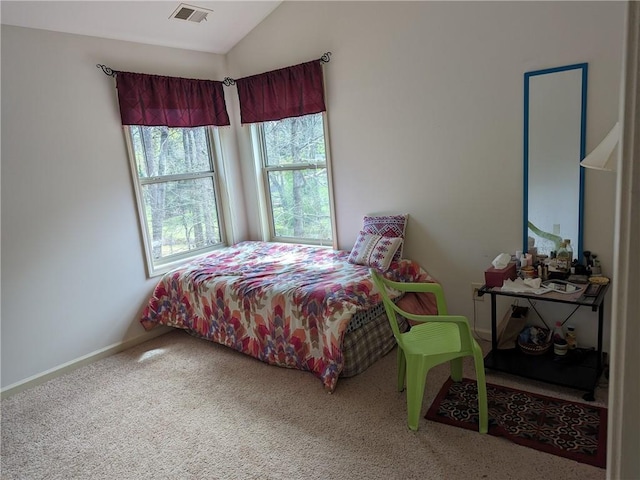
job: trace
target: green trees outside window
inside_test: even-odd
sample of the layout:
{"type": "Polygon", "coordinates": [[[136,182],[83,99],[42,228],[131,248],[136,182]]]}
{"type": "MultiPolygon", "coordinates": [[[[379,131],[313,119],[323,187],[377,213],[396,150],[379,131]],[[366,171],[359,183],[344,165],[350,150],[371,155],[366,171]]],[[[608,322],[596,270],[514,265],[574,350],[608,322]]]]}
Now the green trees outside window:
{"type": "Polygon", "coordinates": [[[152,267],[157,267],[175,260],[208,250],[224,243],[219,214],[211,135],[208,127],[184,128],[129,126],[130,142],[138,183],[137,193],[141,215],[145,221],[147,252],[153,263],[152,267]]]}
{"type": "Polygon", "coordinates": [[[331,242],[333,237],[329,181],[323,115],[321,113],[263,123],[258,130],[262,143],[262,168],[264,176],[266,202],[270,219],[270,231],[273,239],[295,239],[312,243],[324,243],[331,242]]]}

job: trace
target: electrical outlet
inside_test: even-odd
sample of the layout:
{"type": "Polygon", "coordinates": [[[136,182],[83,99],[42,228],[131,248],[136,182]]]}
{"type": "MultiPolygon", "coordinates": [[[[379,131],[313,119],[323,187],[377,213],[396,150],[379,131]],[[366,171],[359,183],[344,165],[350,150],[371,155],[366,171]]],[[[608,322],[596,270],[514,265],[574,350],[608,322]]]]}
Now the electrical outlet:
{"type": "Polygon", "coordinates": [[[479,289],[482,288],[483,284],[481,283],[477,283],[473,282],[472,284],[471,282],[472,294],[472,298],[474,301],[483,302],[484,300],[484,296],[480,296],[478,293],[479,289]]]}

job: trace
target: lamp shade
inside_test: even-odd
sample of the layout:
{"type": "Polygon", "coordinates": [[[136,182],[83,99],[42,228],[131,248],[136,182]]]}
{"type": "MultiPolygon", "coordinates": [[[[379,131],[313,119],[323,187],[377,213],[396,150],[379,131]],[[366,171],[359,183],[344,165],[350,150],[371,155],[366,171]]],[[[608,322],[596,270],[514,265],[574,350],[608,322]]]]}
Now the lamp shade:
{"type": "Polygon", "coordinates": [[[582,167],[600,170],[613,171],[615,170],[615,163],[612,159],[614,158],[612,154],[620,139],[620,122],[616,122],[616,123],[611,130],[597,147],[579,163],[582,167]]]}

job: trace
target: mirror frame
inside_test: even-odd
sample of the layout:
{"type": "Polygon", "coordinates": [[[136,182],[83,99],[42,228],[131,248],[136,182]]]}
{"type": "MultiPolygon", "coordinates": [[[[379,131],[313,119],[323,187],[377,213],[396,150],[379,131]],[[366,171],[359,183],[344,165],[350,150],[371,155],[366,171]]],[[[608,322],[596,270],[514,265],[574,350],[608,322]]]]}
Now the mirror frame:
{"type": "Polygon", "coordinates": [[[529,194],[528,190],[529,176],[529,113],[530,81],[533,77],[571,70],[581,70],[581,114],[580,137],[580,155],[576,162],[576,167],[579,171],[578,226],[578,232],[577,247],[574,251],[574,258],[580,261],[583,255],[584,209],[584,169],[580,164],[586,153],[586,128],[588,63],[581,63],[527,72],[524,75],[524,146],[523,203],[523,252],[528,252],[528,239],[529,233],[528,220],[529,194]]]}

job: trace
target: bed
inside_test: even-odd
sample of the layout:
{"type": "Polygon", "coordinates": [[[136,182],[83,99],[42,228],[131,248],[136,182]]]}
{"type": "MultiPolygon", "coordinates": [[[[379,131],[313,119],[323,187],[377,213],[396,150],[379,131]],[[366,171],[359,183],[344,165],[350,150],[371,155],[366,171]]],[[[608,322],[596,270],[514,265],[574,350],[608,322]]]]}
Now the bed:
{"type": "MultiPolygon", "coordinates": [[[[348,262],[349,252],[305,245],[247,241],[216,251],[169,272],[160,279],[142,314],[141,323],[147,330],[163,325],[184,329],[192,334],[229,347],[273,365],[309,371],[319,378],[328,392],[333,392],[339,378],[358,374],[391,350],[395,344],[380,298],[370,278],[368,266],[348,262]]],[[[397,281],[431,281],[429,275],[415,261],[401,259],[393,262],[385,275],[397,281]]]]}

